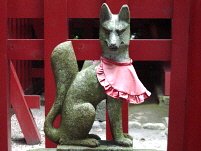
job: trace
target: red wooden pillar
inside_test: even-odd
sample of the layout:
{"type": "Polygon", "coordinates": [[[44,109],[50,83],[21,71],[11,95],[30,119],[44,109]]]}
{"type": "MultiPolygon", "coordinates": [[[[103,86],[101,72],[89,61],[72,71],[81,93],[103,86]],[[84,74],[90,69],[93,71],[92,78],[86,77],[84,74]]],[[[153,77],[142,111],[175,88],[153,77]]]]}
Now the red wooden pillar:
{"type": "MultiPolygon", "coordinates": [[[[62,42],[66,40],[67,34],[67,20],[66,16],[67,12],[67,4],[66,0],[61,0],[57,1],[53,0],[45,0],[44,3],[44,30],[45,28],[44,34],[44,38],[45,44],[44,42],[45,52],[44,56],[45,68],[45,110],[46,114],[48,113],[54,101],[55,93],[55,85],[53,75],[52,73],[50,59],[51,53],[55,46],[62,42]]],[[[47,139],[46,140],[46,147],[54,147],[53,143],[47,139]]]]}
{"type": "MultiPolygon", "coordinates": [[[[106,2],[111,10],[112,13],[114,14],[118,14],[122,6],[122,5],[127,4],[128,4],[128,1],[130,0],[121,0],[117,2],[116,0],[107,0],[104,2],[106,2]]],[[[128,103],[124,102],[123,101],[122,110],[122,125],[124,133],[128,133],[128,103]]],[[[108,114],[106,114],[106,138],[107,140],[111,140],[112,138],[110,127],[109,121],[108,114]]]]}
{"type": "Polygon", "coordinates": [[[201,100],[200,102],[201,96],[201,68],[200,70],[201,62],[201,37],[200,39],[201,31],[201,15],[200,11],[201,5],[201,0],[191,0],[191,4],[190,23],[189,44],[188,63],[187,91],[186,112],[186,117],[184,127],[185,125],[184,146],[184,150],[187,151],[197,151],[201,149],[201,145],[200,140],[201,132],[200,127],[201,129],[201,100]]]}
{"type": "Polygon", "coordinates": [[[188,48],[188,44],[189,18],[189,0],[174,0],[173,8],[172,27],[172,41],[171,64],[171,73],[170,96],[170,101],[169,118],[169,122],[168,145],[168,151],[184,151],[184,127],[186,107],[186,92],[187,88],[186,84],[187,78],[187,66],[188,48]]]}
{"type": "Polygon", "coordinates": [[[7,0],[1,0],[0,3],[0,11],[1,9],[0,18],[0,29],[1,33],[0,38],[0,80],[0,146],[2,151],[9,151],[11,150],[10,135],[10,112],[9,93],[9,72],[7,54],[7,0]]]}

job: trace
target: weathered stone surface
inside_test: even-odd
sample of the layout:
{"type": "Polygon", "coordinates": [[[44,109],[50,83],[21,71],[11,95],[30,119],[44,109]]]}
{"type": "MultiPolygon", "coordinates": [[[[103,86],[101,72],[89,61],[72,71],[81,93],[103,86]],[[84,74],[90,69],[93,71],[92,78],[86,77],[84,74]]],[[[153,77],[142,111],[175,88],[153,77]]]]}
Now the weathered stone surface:
{"type": "Polygon", "coordinates": [[[102,145],[96,148],[92,148],[79,146],[58,146],[57,151],[134,151],[134,149],[132,148],[126,147],[112,146],[108,146],[102,145]]]}
{"type": "Polygon", "coordinates": [[[106,120],[105,116],[106,108],[106,100],[102,100],[104,101],[101,101],[98,105],[96,109],[96,120],[99,121],[105,121],[106,120]]]}
{"type": "Polygon", "coordinates": [[[143,128],[146,129],[159,130],[165,130],[166,127],[165,126],[163,123],[145,123],[147,124],[143,124],[143,128]]]}
{"type": "MultiPolygon", "coordinates": [[[[129,150],[126,150],[126,148],[122,149],[118,148],[111,150],[111,148],[101,148],[103,149],[97,148],[93,148],[89,149],[87,148],[86,150],[86,147],[81,147],[71,146],[67,146],[69,147],[65,149],[67,150],[59,150],[62,151],[158,151],[160,150],[146,149],[134,149],[130,148],[129,150]]],[[[58,149],[54,148],[49,148],[47,149],[41,149],[27,150],[30,151],[59,151],[58,149]]]]}
{"type": "Polygon", "coordinates": [[[39,149],[29,150],[27,151],[155,151],[157,150],[149,149],[134,149],[131,147],[124,147],[115,145],[114,142],[110,141],[100,141],[100,144],[102,144],[98,147],[92,148],[84,146],[80,146],[64,145],[58,145],[56,150],[56,148],[39,149]]]}
{"type": "Polygon", "coordinates": [[[81,146],[74,146],[62,145],[58,145],[57,147],[57,151],[147,151],[145,150],[136,150],[131,147],[124,147],[115,145],[112,141],[100,141],[100,145],[101,144],[99,147],[93,148],[81,146]]]}
{"type": "Polygon", "coordinates": [[[142,124],[140,122],[134,121],[130,121],[129,124],[129,128],[134,128],[141,129],[142,128],[142,124]]]}
{"type": "Polygon", "coordinates": [[[48,148],[44,149],[42,148],[38,148],[40,149],[26,150],[29,151],[57,151],[57,149],[55,148],[48,148]]]}
{"type": "Polygon", "coordinates": [[[168,96],[161,95],[157,97],[159,97],[159,103],[161,106],[164,105],[169,105],[169,103],[170,97],[168,96]]]}
{"type": "MultiPolygon", "coordinates": [[[[84,69],[80,71],[78,71],[77,61],[75,55],[72,44],[71,42],[64,42],[55,47],[52,53],[51,61],[57,89],[55,101],[45,120],[44,129],[46,136],[55,143],[63,145],[73,145],[93,147],[99,146],[99,136],[88,134],[94,122],[96,112],[95,111],[96,107],[102,100],[107,99],[107,108],[111,126],[111,132],[116,143],[122,146],[132,146],[132,140],[131,136],[124,134],[122,128],[122,117],[121,113],[122,101],[119,99],[115,99],[109,96],[107,96],[103,87],[99,82],[97,78],[96,71],[97,67],[99,67],[99,63],[85,64],[84,69]],[[62,117],[61,123],[59,128],[54,128],[53,123],[55,119],[60,113],[62,117]]],[[[117,62],[126,62],[130,61],[128,49],[130,38],[130,13],[127,5],[123,5],[118,14],[112,14],[107,4],[103,4],[101,8],[100,19],[100,39],[102,47],[102,56],[117,62]],[[113,28],[113,30],[109,29],[113,28]]]]}

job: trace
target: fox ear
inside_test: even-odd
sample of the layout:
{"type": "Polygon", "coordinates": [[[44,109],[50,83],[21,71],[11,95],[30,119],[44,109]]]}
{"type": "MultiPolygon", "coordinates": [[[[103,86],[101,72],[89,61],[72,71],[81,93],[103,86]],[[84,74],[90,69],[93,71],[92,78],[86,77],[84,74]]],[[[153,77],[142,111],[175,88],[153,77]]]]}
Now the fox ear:
{"type": "Polygon", "coordinates": [[[112,14],[107,4],[105,3],[104,2],[101,8],[100,15],[100,22],[103,23],[103,22],[108,20],[112,18],[112,14]]]}
{"type": "Polygon", "coordinates": [[[130,23],[130,13],[128,5],[123,5],[121,8],[121,9],[119,13],[119,20],[126,21],[124,22],[130,23]]]}

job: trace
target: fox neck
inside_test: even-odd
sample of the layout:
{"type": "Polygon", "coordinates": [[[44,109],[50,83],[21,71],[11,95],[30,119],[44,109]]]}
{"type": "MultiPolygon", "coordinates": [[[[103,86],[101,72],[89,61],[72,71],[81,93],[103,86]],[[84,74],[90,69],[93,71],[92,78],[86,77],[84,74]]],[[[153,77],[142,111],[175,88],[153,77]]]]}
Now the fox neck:
{"type": "Polygon", "coordinates": [[[116,62],[126,62],[130,61],[129,53],[128,52],[128,48],[123,48],[125,49],[122,49],[114,51],[105,51],[103,50],[102,56],[108,59],[112,60],[116,62]]]}

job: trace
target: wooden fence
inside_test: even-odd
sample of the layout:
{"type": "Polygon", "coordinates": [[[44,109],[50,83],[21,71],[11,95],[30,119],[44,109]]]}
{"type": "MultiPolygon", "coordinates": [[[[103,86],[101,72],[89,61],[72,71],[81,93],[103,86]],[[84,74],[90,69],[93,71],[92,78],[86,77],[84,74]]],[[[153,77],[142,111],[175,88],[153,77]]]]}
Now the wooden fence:
{"type": "MultiPolygon", "coordinates": [[[[188,81],[188,60],[192,61],[192,56],[188,56],[189,52],[189,41],[194,39],[189,38],[189,34],[196,39],[195,33],[189,32],[190,24],[190,17],[194,25],[201,25],[195,19],[201,15],[193,16],[192,14],[198,12],[200,4],[200,0],[119,0],[118,2],[115,0],[61,0],[57,1],[53,0],[1,0],[0,3],[0,28],[1,32],[0,41],[0,119],[0,145],[2,150],[10,150],[10,110],[11,104],[15,111],[28,144],[34,144],[40,142],[40,137],[32,116],[30,113],[29,108],[38,106],[38,96],[29,96],[25,95],[23,89],[27,88],[30,84],[32,75],[43,76],[42,72],[36,69],[36,71],[30,67],[30,60],[44,60],[45,97],[45,111],[48,112],[53,102],[55,94],[55,86],[50,64],[50,55],[54,47],[61,42],[68,40],[72,40],[76,55],[78,60],[94,60],[99,59],[101,50],[98,39],[81,39],[79,40],[69,39],[69,19],[82,18],[98,18],[100,8],[103,2],[107,2],[113,13],[118,13],[122,4],[128,4],[131,12],[131,18],[140,19],[171,19],[172,33],[171,39],[139,39],[131,40],[130,49],[130,55],[133,60],[142,61],[167,61],[171,63],[170,105],[169,118],[168,151],[184,151],[186,147],[191,148],[197,145],[192,146],[188,141],[195,137],[186,138],[190,133],[188,128],[192,126],[186,123],[191,118],[187,112],[192,108],[186,108],[186,102],[190,103],[187,98],[189,87],[187,87],[188,81]],[[30,32],[25,33],[28,29],[30,19],[41,19],[44,23],[44,36],[38,36],[42,39],[34,39],[30,32]],[[23,30],[19,30],[19,25],[23,30]],[[19,79],[23,79],[22,84],[19,79]],[[28,102],[36,102],[32,104],[28,102]],[[188,131],[186,132],[186,126],[188,131]]],[[[128,105],[123,104],[124,132],[128,131],[128,105]]],[[[51,147],[55,145],[46,139],[46,146],[51,147]]],[[[193,52],[197,53],[197,47],[190,43],[193,52]]],[[[37,30],[41,30],[37,24],[35,26],[37,30]]],[[[110,138],[109,130],[106,137],[110,138]]],[[[194,110],[194,113],[198,113],[198,110],[194,110]]],[[[195,105],[188,104],[193,108],[195,105]]],[[[194,94],[197,91],[190,91],[194,94]]],[[[190,77],[194,78],[192,74],[190,77]]]]}

